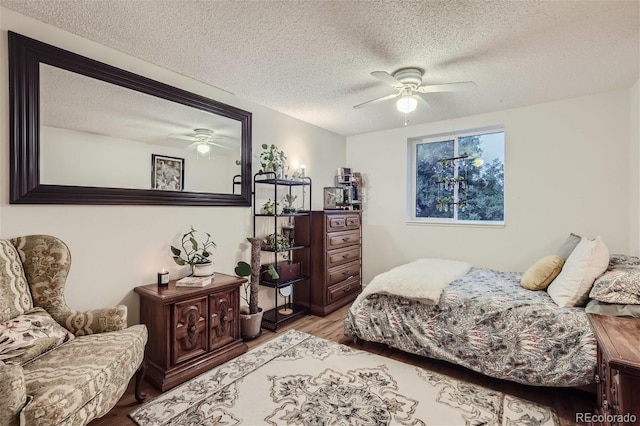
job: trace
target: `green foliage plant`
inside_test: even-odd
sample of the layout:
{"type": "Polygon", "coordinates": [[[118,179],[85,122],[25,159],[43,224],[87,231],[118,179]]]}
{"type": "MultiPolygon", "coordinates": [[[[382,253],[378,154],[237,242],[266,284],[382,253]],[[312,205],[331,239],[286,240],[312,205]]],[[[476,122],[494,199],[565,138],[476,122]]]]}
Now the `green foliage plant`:
{"type": "Polygon", "coordinates": [[[211,249],[216,248],[215,242],[211,240],[211,235],[205,232],[204,234],[206,237],[199,242],[196,238],[197,231],[191,226],[190,231],[184,234],[181,239],[181,249],[174,246],[170,246],[174,262],[181,266],[189,265],[192,273],[195,264],[206,264],[212,262],[209,258],[212,254],[211,249]]]}
{"type": "Polygon", "coordinates": [[[283,203],[287,203],[283,210],[286,213],[295,213],[297,208],[293,207],[293,202],[297,199],[297,195],[287,194],[286,194],[283,199],[283,203]]]}
{"type": "MultiPolygon", "coordinates": [[[[253,269],[250,264],[244,261],[239,261],[236,266],[234,270],[235,274],[240,277],[249,277],[253,274],[253,269]]],[[[251,282],[249,281],[243,285],[243,294],[240,295],[242,299],[249,307],[250,303],[251,282]]],[[[267,272],[272,279],[276,281],[280,277],[277,271],[273,265],[269,265],[267,272]]]]}
{"type": "MultiPolygon", "coordinates": [[[[249,281],[243,285],[243,295],[240,297],[249,305],[249,314],[255,314],[259,312],[258,304],[259,282],[260,254],[260,248],[263,240],[257,238],[246,238],[251,245],[251,265],[244,261],[239,261],[234,271],[237,276],[244,277],[251,277],[249,281]]],[[[268,272],[273,280],[280,278],[274,266],[270,264],[268,272]]]]}
{"type": "Polygon", "coordinates": [[[276,214],[279,207],[278,203],[274,201],[269,198],[268,201],[263,204],[262,209],[264,213],[270,215],[274,215],[276,214]]]}
{"type": "Polygon", "coordinates": [[[289,240],[279,233],[275,233],[267,235],[263,244],[263,248],[266,249],[275,251],[279,252],[290,248],[289,240]]]}
{"type": "Polygon", "coordinates": [[[261,168],[260,172],[274,172],[278,178],[283,174],[286,164],[287,158],[283,151],[273,144],[269,145],[263,143],[260,147],[264,150],[260,153],[259,157],[261,168]]]}

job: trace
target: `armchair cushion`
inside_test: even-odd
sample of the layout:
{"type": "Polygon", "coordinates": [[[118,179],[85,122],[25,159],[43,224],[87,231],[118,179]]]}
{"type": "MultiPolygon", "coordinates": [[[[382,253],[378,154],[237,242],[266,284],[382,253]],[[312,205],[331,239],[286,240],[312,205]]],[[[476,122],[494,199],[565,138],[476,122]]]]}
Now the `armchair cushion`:
{"type": "Polygon", "coordinates": [[[143,359],[145,346],[147,339],[147,331],[145,325],[134,325],[124,330],[77,337],[23,366],[27,392],[33,398],[21,412],[28,426],[68,424],[84,424],[105,414],[117,403],[143,359]]]}
{"type": "Polygon", "coordinates": [[[28,401],[24,376],[22,367],[18,365],[8,365],[0,363],[0,399],[0,424],[8,426],[17,426],[20,424],[19,417],[19,413],[28,401]]]}
{"type": "Polygon", "coordinates": [[[0,324],[0,334],[2,341],[0,345],[0,358],[7,364],[17,364],[21,365],[75,337],[66,329],[58,324],[47,312],[40,308],[36,308],[32,311],[0,324]]]}
{"type": "Polygon", "coordinates": [[[32,297],[29,286],[26,279],[21,260],[15,247],[8,240],[0,240],[0,264],[3,266],[0,269],[0,322],[7,321],[32,309],[33,305],[32,297]]]}
{"type": "Polygon", "coordinates": [[[127,327],[127,307],[124,305],[119,305],[113,308],[100,308],[81,312],[75,310],[71,310],[68,317],[65,320],[64,327],[77,336],[101,333],[106,332],[122,330],[127,327]]]}

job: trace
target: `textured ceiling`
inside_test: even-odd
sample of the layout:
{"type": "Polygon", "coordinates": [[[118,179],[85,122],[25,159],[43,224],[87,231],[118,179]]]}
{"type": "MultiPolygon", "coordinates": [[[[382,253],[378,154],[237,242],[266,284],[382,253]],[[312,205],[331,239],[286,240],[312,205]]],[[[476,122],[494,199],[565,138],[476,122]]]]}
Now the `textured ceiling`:
{"type": "Polygon", "coordinates": [[[356,110],[352,106],[395,91],[369,74],[377,70],[390,72],[412,65],[425,69],[424,83],[433,84],[472,80],[478,85],[473,91],[458,93],[435,93],[427,95],[431,110],[421,106],[409,116],[410,125],[630,87],[639,79],[640,47],[640,1],[396,1],[223,1],[17,0],[0,0],[0,5],[94,41],[222,89],[241,97],[343,135],[401,127],[405,118],[390,100],[356,110]]]}

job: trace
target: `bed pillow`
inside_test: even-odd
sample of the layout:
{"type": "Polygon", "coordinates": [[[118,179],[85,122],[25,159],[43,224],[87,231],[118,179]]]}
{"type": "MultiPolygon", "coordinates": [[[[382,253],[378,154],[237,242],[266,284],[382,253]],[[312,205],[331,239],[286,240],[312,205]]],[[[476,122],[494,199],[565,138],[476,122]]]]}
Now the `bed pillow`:
{"type": "Polygon", "coordinates": [[[592,240],[583,237],[567,259],[560,273],[551,283],[546,291],[558,306],[565,307],[583,306],[586,302],[593,283],[598,276],[605,272],[609,263],[609,253],[607,248],[599,236],[592,240]]]}
{"type": "Polygon", "coordinates": [[[561,256],[555,255],[550,255],[544,257],[536,262],[525,272],[521,278],[521,286],[524,288],[535,291],[540,290],[545,290],[560,272],[565,262],[561,256]]]}
{"type": "Polygon", "coordinates": [[[582,239],[583,238],[573,233],[570,234],[562,245],[557,249],[555,254],[561,257],[565,262],[578,244],[579,244],[582,239]]]}
{"type": "Polygon", "coordinates": [[[32,311],[4,322],[0,324],[0,360],[7,364],[17,364],[22,365],[65,342],[73,339],[74,335],[57,323],[47,312],[40,308],[36,308],[32,311]]]}
{"type": "Polygon", "coordinates": [[[597,278],[589,295],[590,298],[603,302],[617,304],[640,304],[640,268],[628,268],[614,267],[614,269],[609,270],[597,278]]]}
{"type": "Polygon", "coordinates": [[[614,304],[606,303],[595,300],[591,300],[585,307],[585,312],[589,313],[613,316],[631,317],[640,318],[640,305],[636,304],[614,304]]]}
{"type": "Polygon", "coordinates": [[[609,262],[608,270],[623,268],[627,269],[632,268],[640,268],[640,258],[636,256],[632,256],[623,254],[611,254],[609,262]]]}

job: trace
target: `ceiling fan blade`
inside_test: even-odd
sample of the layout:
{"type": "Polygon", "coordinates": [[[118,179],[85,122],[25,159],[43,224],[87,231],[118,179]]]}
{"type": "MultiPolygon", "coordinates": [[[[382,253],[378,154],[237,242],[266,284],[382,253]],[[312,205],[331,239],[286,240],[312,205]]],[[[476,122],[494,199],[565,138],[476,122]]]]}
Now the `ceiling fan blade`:
{"type": "Polygon", "coordinates": [[[380,102],[385,100],[392,99],[399,96],[401,94],[399,93],[394,93],[396,94],[392,94],[388,95],[375,99],[356,105],[353,108],[357,109],[372,104],[380,102]]]}
{"type": "Polygon", "coordinates": [[[425,107],[429,109],[431,109],[431,106],[427,101],[422,93],[418,93],[418,96],[415,96],[417,100],[421,103],[423,107],[425,107]]]}
{"type": "Polygon", "coordinates": [[[388,73],[384,71],[375,71],[370,74],[393,87],[398,88],[403,88],[404,84],[399,81],[394,77],[388,73]]]}
{"type": "Polygon", "coordinates": [[[421,93],[451,92],[464,91],[472,89],[476,87],[475,83],[471,81],[461,82],[435,85],[423,85],[416,88],[415,90],[421,93]]]}
{"type": "Polygon", "coordinates": [[[185,135],[175,134],[170,134],[169,137],[176,139],[178,139],[190,141],[195,141],[198,140],[194,137],[185,135]]]}
{"type": "Polygon", "coordinates": [[[224,145],[219,144],[214,142],[208,141],[207,144],[222,148],[225,149],[230,150],[233,149],[229,147],[224,145]]]}

